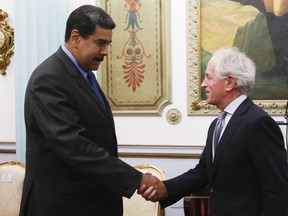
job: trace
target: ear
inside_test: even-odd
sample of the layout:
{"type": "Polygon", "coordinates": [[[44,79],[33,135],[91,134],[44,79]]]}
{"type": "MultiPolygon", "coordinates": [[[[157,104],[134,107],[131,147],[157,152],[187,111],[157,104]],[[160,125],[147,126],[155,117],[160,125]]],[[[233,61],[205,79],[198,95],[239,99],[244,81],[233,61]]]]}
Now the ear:
{"type": "Polygon", "coordinates": [[[71,31],[70,38],[70,40],[73,47],[77,48],[80,41],[81,36],[80,35],[78,30],[74,29],[71,31]]]}
{"type": "Polygon", "coordinates": [[[237,82],[235,78],[231,75],[229,75],[225,80],[225,89],[226,91],[230,91],[234,89],[236,86],[237,82]]]}

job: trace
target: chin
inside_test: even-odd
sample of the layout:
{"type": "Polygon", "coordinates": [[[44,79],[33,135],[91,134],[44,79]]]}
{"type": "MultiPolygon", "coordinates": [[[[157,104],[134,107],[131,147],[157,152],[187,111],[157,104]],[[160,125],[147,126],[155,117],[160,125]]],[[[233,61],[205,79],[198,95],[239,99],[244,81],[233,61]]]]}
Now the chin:
{"type": "Polygon", "coordinates": [[[213,105],[214,105],[216,104],[212,102],[214,101],[207,99],[207,103],[213,105]]]}
{"type": "Polygon", "coordinates": [[[93,66],[95,67],[91,67],[91,70],[98,70],[99,66],[93,66]]]}

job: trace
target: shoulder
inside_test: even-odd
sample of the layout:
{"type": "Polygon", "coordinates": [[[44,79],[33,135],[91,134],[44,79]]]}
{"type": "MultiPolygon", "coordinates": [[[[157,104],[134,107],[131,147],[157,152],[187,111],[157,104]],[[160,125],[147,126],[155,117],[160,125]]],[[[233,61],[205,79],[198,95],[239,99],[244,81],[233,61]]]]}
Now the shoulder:
{"type": "Polygon", "coordinates": [[[235,114],[240,116],[243,115],[247,117],[248,116],[252,118],[264,117],[264,116],[269,117],[269,115],[263,109],[258,106],[248,97],[240,104],[240,106],[236,109],[235,114]]]}
{"type": "Polygon", "coordinates": [[[27,88],[34,89],[39,88],[43,88],[48,89],[52,87],[53,89],[56,85],[63,86],[64,86],[68,79],[69,81],[69,72],[66,67],[62,62],[57,56],[57,52],[55,53],[50,56],[35,68],[30,77],[27,88]]]}

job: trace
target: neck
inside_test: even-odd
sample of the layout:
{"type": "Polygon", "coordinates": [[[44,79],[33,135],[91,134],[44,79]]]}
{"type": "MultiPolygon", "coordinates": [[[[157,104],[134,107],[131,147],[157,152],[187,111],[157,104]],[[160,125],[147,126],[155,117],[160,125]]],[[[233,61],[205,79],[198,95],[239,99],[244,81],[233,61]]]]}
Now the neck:
{"type": "Polygon", "coordinates": [[[223,99],[223,103],[218,105],[217,106],[218,109],[222,111],[224,111],[225,108],[233,101],[241,95],[244,94],[238,90],[236,91],[235,91],[228,93],[224,100],[223,99]]]}

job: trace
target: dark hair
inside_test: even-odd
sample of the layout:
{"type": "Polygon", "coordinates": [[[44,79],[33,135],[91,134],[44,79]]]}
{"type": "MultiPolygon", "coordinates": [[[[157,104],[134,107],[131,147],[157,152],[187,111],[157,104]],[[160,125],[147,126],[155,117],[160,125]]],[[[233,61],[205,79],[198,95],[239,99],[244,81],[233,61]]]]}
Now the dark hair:
{"type": "Polygon", "coordinates": [[[77,29],[82,37],[85,38],[94,33],[96,29],[96,26],[99,26],[103,28],[110,29],[114,29],[116,25],[115,24],[112,18],[102,9],[98,7],[91,5],[83,5],[74,10],[70,15],[66,23],[65,42],[69,40],[71,32],[73,29],[77,29]]]}

